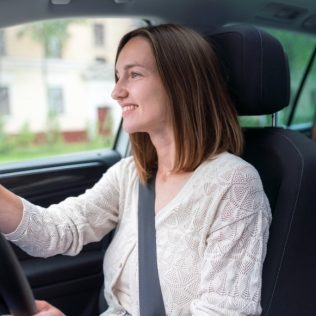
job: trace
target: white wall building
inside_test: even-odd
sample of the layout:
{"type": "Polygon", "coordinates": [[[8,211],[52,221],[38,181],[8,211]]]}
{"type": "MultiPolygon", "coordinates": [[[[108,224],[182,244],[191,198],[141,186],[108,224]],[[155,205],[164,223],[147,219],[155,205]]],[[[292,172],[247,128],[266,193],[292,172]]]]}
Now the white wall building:
{"type": "MultiPolygon", "coordinates": [[[[48,40],[35,38],[39,28],[35,30],[28,25],[17,26],[2,30],[0,37],[0,118],[4,124],[5,133],[16,135],[26,124],[33,133],[40,135],[46,132],[52,120],[56,121],[66,140],[75,141],[86,136],[87,131],[97,133],[98,120],[102,119],[102,109],[110,109],[111,116],[114,128],[119,124],[121,114],[119,108],[110,96],[114,83],[114,58],[119,39],[129,30],[140,25],[138,21],[129,19],[94,19],[68,20],[60,37],[55,29],[47,34],[48,40]],[[60,44],[59,38],[66,34],[69,36],[60,44]],[[54,113],[53,119],[49,113],[54,113]]],[[[45,30],[45,26],[41,25],[42,29],[45,30]]]]}

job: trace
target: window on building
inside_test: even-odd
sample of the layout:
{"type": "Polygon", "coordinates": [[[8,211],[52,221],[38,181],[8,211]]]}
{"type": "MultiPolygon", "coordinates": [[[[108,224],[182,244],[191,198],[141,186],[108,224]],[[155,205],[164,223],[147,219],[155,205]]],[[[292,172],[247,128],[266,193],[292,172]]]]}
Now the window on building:
{"type": "Polygon", "coordinates": [[[6,54],[5,38],[5,31],[2,29],[0,29],[0,56],[2,56],[6,54]]]}
{"type": "Polygon", "coordinates": [[[60,41],[57,37],[53,36],[52,36],[48,39],[48,43],[46,55],[47,57],[56,58],[61,58],[62,56],[62,46],[60,41]]]}
{"type": "Polygon", "coordinates": [[[9,115],[10,113],[10,103],[9,92],[9,88],[5,86],[0,86],[0,115],[9,115]]]}
{"type": "Polygon", "coordinates": [[[55,87],[48,87],[48,100],[49,114],[54,115],[59,115],[64,113],[64,96],[62,87],[58,87],[54,86],[55,87]]]}
{"type": "Polygon", "coordinates": [[[104,25],[99,23],[95,23],[97,24],[94,24],[94,43],[96,47],[103,47],[105,43],[104,29],[104,25]]]}

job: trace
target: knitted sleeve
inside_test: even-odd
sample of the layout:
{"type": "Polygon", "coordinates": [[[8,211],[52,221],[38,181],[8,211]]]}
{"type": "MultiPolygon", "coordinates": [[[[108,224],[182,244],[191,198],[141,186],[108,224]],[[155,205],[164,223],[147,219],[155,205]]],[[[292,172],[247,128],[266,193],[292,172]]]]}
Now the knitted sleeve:
{"type": "Polygon", "coordinates": [[[47,208],[37,206],[23,199],[22,200],[24,208],[21,222],[15,231],[9,234],[5,235],[5,237],[15,243],[25,251],[34,256],[48,257],[57,254],[75,255],[80,252],[83,246],[89,242],[98,241],[115,227],[118,220],[119,204],[119,164],[108,170],[98,182],[90,189],[83,194],[77,197],[70,197],[58,204],[54,204],[47,208]]]}
{"type": "Polygon", "coordinates": [[[222,198],[217,209],[216,217],[208,235],[206,248],[202,262],[201,279],[199,293],[199,298],[194,300],[191,304],[192,315],[221,315],[225,316],[256,315],[261,315],[260,299],[261,295],[261,289],[262,267],[265,256],[271,218],[269,204],[263,190],[259,176],[254,168],[246,167],[231,174],[231,184],[222,198]]]}

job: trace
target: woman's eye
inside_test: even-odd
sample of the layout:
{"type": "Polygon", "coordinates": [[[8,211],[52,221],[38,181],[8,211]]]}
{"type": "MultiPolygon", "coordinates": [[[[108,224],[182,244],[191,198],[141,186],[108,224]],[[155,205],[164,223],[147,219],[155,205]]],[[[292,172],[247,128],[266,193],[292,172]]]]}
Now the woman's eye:
{"type": "Polygon", "coordinates": [[[131,78],[136,78],[141,76],[141,74],[134,72],[133,72],[130,74],[131,78]]]}

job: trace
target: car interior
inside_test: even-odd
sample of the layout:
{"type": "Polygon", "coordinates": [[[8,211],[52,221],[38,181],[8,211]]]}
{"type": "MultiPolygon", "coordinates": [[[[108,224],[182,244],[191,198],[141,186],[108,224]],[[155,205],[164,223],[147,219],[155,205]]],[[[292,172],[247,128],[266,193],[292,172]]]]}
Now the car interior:
{"type": "MultiPolygon", "coordinates": [[[[0,0],[0,28],[28,22],[65,18],[102,17],[138,17],[146,24],[178,23],[191,27],[202,34],[214,48],[220,60],[229,91],[241,120],[248,117],[269,117],[264,126],[243,126],[245,141],[244,159],[252,164],[258,170],[271,206],[273,216],[266,258],[263,269],[261,304],[263,316],[279,316],[316,315],[316,256],[313,245],[316,238],[316,209],[315,205],[316,187],[313,182],[316,177],[316,146],[312,136],[316,115],[310,124],[290,124],[301,110],[299,100],[308,79],[315,85],[315,71],[314,62],[316,51],[316,2],[309,0],[285,0],[281,2],[262,0],[236,2],[232,0],[176,0],[172,1],[136,0],[29,0],[27,5],[16,0],[0,0]],[[305,63],[300,65],[303,74],[294,91],[291,80],[294,71],[289,60],[290,56],[281,42],[270,29],[293,32],[290,39],[294,46],[297,34],[305,34],[312,40],[312,49],[305,63]],[[280,122],[277,115],[283,110],[287,111],[289,120],[280,122]]],[[[71,195],[77,195],[93,185],[109,167],[130,154],[128,136],[119,127],[111,148],[88,152],[19,162],[0,163],[0,183],[25,198],[44,207],[62,200],[71,195]]],[[[111,240],[111,233],[98,243],[88,244],[76,257],[57,256],[50,258],[33,258],[12,244],[11,245],[35,297],[49,301],[69,316],[89,316],[98,315],[106,309],[102,284],[102,265],[104,252],[111,240]]],[[[0,314],[7,313],[8,309],[21,303],[20,295],[8,294],[9,285],[14,278],[1,271],[5,267],[0,263],[0,314]]],[[[0,242],[1,261],[8,256],[0,242]]],[[[12,273],[20,273],[18,267],[12,273]]],[[[0,57],[0,83],[1,79],[1,61],[0,57]]],[[[316,103],[313,107],[316,114],[316,103]]]]}

